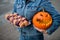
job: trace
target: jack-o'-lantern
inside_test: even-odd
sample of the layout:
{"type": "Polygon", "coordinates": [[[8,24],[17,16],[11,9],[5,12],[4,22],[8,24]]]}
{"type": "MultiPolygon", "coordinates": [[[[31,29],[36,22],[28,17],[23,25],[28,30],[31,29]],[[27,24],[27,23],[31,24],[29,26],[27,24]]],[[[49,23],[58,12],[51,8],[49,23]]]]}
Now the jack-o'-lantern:
{"type": "Polygon", "coordinates": [[[43,9],[43,11],[36,13],[33,17],[32,21],[35,28],[46,30],[47,29],[51,26],[52,22],[52,18],[50,14],[47,12],[46,13],[43,9]]]}

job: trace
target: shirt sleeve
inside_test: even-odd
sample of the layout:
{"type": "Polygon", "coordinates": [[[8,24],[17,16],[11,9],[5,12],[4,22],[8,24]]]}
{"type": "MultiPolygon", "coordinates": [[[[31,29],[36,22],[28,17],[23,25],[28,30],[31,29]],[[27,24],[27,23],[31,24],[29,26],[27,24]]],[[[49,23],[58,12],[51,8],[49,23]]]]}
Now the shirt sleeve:
{"type": "Polygon", "coordinates": [[[17,0],[15,0],[13,6],[12,13],[16,13],[17,12],[16,9],[17,11],[16,7],[17,5],[17,0]]]}
{"type": "MultiPolygon", "coordinates": [[[[18,0],[15,0],[14,3],[12,11],[12,14],[17,13],[17,6],[16,8],[18,0]]],[[[17,30],[20,31],[22,30],[22,28],[18,27],[17,26],[17,30]]]]}
{"type": "Polygon", "coordinates": [[[44,8],[47,12],[49,12],[52,17],[53,22],[50,28],[47,29],[47,33],[50,34],[51,34],[59,27],[60,23],[60,14],[59,14],[57,10],[56,12],[56,10],[49,0],[42,0],[41,3],[41,5],[40,6],[44,8]]]}

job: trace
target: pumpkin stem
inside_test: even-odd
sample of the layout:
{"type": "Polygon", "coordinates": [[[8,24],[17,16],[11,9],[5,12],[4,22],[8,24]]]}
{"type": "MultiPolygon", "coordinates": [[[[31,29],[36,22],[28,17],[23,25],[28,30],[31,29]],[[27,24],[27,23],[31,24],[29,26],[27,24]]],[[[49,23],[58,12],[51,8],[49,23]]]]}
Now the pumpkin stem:
{"type": "Polygon", "coordinates": [[[45,12],[44,8],[43,7],[43,12],[45,12]]]}

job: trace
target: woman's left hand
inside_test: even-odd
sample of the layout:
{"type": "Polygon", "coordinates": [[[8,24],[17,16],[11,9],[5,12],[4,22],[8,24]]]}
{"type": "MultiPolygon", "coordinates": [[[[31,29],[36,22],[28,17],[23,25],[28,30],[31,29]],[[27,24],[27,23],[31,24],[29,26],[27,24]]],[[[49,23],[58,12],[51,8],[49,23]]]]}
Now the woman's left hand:
{"type": "Polygon", "coordinates": [[[33,27],[40,32],[43,32],[41,33],[47,34],[47,31],[42,29],[37,29],[39,28],[33,27]]]}

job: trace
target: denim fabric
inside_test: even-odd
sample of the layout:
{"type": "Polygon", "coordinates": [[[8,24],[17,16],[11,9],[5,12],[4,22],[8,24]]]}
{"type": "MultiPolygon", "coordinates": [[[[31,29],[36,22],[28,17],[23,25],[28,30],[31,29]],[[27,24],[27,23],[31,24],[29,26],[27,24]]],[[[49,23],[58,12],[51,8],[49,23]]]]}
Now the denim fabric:
{"type": "Polygon", "coordinates": [[[33,25],[29,25],[29,26],[22,28],[21,27],[19,33],[20,31],[20,40],[44,40],[43,33],[40,32],[35,29],[34,29],[33,25]]]}
{"type": "MultiPolygon", "coordinates": [[[[53,21],[53,22],[50,28],[46,30],[48,33],[48,34],[52,34],[59,26],[60,22],[60,15],[53,6],[50,1],[51,0],[29,0],[27,3],[26,0],[15,0],[13,11],[13,14],[15,12],[22,16],[26,17],[29,21],[31,21],[35,13],[42,10],[44,7],[45,11],[49,12],[52,17],[53,21]]],[[[43,34],[44,33],[38,32],[35,28],[34,30],[33,24],[30,24],[29,26],[22,28],[18,28],[18,29],[20,33],[20,37],[21,35],[20,40],[44,40],[43,37],[44,39],[43,34]]]]}

